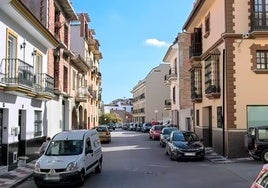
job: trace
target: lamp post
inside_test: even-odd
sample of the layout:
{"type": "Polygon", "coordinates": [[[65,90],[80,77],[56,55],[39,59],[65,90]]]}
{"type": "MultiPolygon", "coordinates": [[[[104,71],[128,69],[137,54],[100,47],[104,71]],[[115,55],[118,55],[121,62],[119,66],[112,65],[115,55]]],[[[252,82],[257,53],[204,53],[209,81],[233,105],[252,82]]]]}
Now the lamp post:
{"type": "Polygon", "coordinates": [[[157,123],[157,116],[158,110],[153,111],[155,112],[155,119],[157,123]]]}

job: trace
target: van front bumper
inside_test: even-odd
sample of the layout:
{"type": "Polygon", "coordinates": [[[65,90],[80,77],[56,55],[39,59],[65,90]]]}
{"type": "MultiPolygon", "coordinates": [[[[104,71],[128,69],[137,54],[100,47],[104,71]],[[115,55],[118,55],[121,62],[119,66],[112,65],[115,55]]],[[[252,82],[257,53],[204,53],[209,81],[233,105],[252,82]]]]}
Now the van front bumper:
{"type": "Polygon", "coordinates": [[[78,183],[78,182],[80,179],[80,172],[78,171],[65,172],[57,173],[47,173],[34,171],[33,176],[35,183],[39,185],[44,185],[61,184],[72,185],[78,183]]]}

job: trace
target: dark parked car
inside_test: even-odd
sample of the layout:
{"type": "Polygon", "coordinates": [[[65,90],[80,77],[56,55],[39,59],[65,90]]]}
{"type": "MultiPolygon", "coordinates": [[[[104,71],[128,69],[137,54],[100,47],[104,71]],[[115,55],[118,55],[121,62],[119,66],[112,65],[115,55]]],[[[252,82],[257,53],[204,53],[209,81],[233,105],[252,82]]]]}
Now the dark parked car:
{"type": "Polygon", "coordinates": [[[176,127],[167,127],[163,128],[161,133],[160,136],[160,146],[164,147],[166,146],[167,138],[171,135],[169,134],[173,131],[178,131],[178,128],[176,127]]]}
{"type": "Polygon", "coordinates": [[[169,155],[171,160],[186,159],[198,159],[203,160],[205,155],[205,148],[198,136],[194,132],[186,131],[172,131],[170,135],[171,136],[167,138],[167,142],[165,152],[168,156],[169,155]]]}
{"type": "Polygon", "coordinates": [[[152,125],[149,121],[148,123],[144,123],[141,130],[144,134],[145,133],[147,132],[148,133],[152,126],[152,125]]]}
{"type": "Polygon", "coordinates": [[[268,163],[268,126],[260,126],[256,127],[252,127],[248,129],[248,133],[245,137],[245,146],[248,151],[250,156],[254,159],[257,160],[261,160],[265,163],[268,163]]]}
{"type": "Polygon", "coordinates": [[[116,126],[114,123],[107,123],[107,125],[110,131],[113,130],[115,130],[116,126]]]}

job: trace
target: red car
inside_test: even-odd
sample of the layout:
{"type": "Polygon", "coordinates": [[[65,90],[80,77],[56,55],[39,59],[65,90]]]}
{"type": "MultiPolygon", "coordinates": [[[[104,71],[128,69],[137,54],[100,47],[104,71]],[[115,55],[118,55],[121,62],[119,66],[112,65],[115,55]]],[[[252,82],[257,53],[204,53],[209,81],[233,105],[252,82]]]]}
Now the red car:
{"type": "Polygon", "coordinates": [[[264,188],[268,187],[268,164],[264,164],[262,169],[257,176],[254,181],[252,185],[251,184],[251,188],[264,188]]]}
{"type": "Polygon", "coordinates": [[[158,140],[160,139],[160,135],[162,131],[162,129],[166,126],[162,125],[156,125],[152,126],[152,127],[149,131],[149,138],[154,140],[158,140]]]}

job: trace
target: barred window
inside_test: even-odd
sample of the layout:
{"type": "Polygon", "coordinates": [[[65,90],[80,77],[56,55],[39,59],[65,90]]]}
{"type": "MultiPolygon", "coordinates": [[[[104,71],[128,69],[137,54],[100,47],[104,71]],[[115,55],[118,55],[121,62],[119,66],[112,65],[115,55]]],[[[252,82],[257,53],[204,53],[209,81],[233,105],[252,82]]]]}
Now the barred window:
{"type": "Polygon", "coordinates": [[[35,111],[34,114],[35,121],[34,122],[34,136],[42,136],[42,112],[40,111],[35,111]]]}
{"type": "Polygon", "coordinates": [[[257,51],[256,55],[257,69],[268,69],[268,51],[257,51]]]}

